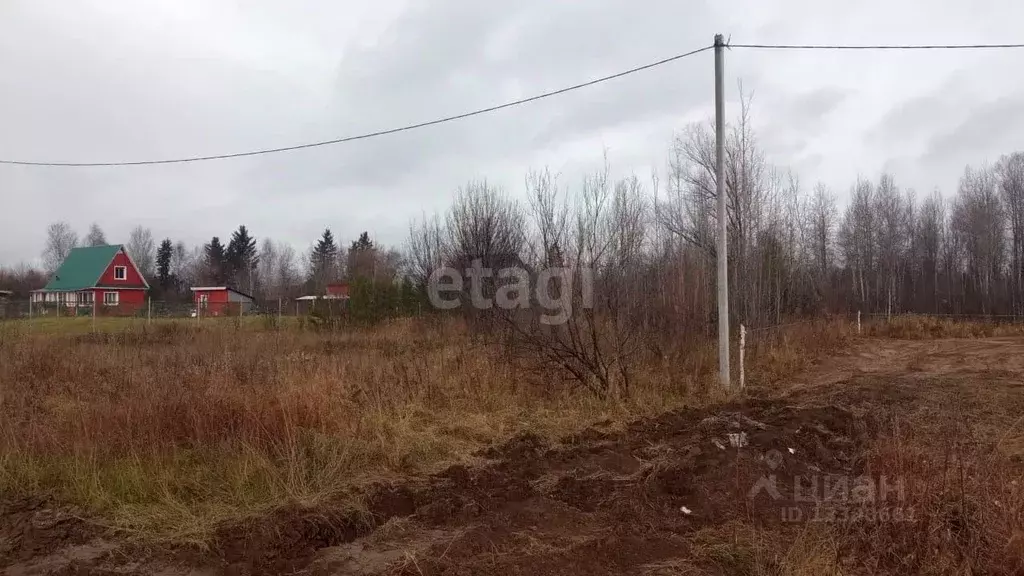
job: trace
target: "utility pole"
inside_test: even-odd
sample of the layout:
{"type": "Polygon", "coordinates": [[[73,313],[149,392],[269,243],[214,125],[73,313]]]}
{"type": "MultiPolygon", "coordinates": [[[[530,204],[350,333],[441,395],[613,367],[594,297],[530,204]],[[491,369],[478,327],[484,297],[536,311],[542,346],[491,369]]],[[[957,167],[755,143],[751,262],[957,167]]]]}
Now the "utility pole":
{"type": "Polygon", "coordinates": [[[721,383],[725,389],[730,388],[729,329],[727,238],[727,215],[725,173],[725,129],[724,106],[724,40],[722,34],[716,34],[714,38],[715,70],[715,119],[716,141],[716,182],[718,227],[717,258],[718,318],[719,346],[719,367],[721,383]]]}

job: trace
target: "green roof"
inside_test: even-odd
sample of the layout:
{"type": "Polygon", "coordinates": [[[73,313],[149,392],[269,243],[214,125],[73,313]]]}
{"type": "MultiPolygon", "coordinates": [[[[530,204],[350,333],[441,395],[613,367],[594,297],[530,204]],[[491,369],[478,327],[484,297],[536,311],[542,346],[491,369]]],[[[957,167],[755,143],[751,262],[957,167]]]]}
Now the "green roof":
{"type": "Polygon", "coordinates": [[[94,287],[115,256],[121,249],[122,245],[105,245],[103,246],[73,248],[44,289],[44,291],[75,291],[94,287]]]}

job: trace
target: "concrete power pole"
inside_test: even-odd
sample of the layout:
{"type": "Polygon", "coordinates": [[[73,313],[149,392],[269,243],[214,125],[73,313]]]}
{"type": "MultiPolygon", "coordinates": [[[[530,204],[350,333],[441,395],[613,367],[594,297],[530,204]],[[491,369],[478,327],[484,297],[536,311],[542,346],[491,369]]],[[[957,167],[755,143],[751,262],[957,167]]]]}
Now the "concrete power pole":
{"type": "Polygon", "coordinates": [[[714,36],[715,72],[715,118],[716,140],[716,185],[718,230],[717,251],[718,326],[719,336],[719,366],[721,383],[725,389],[730,388],[728,279],[727,242],[727,213],[725,175],[725,129],[724,106],[724,41],[721,33],[714,36]]]}

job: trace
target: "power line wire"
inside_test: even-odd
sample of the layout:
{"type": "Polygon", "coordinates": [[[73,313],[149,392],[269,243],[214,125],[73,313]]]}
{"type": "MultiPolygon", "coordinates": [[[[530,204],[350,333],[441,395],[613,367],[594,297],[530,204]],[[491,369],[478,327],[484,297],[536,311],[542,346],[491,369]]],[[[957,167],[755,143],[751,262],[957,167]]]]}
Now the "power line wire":
{"type": "Polygon", "coordinates": [[[1009,43],[997,44],[935,44],[903,45],[887,44],[865,45],[839,45],[817,44],[761,44],[740,43],[726,45],[730,48],[765,49],[784,50],[948,50],[971,49],[1009,49],[1024,48],[1024,44],[1013,44],[1009,43]]]}
{"type": "MultiPolygon", "coordinates": [[[[153,160],[105,162],[58,162],[10,160],[0,159],[0,164],[28,166],[59,167],[80,167],[133,166],[198,162],[270,154],[331,145],[366,139],[408,131],[463,119],[525,104],[606,82],[676,61],[712,49],[712,44],[697,49],[613,74],[563,88],[494,106],[414,124],[334,139],[289,146],[234,153],[153,160]]],[[[1024,43],[974,44],[934,44],[906,45],[886,44],[864,45],[794,44],[728,43],[727,48],[779,50],[947,50],[970,49],[1015,49],[1024,48],[1024,43]]]]}
{"type": "Polygon", "coordinates": [[[6,160],[0,159],[0,164],[29,166],[70,167],[132,166],[183,163],[235,158],[284,152],[330,145],[366,139],[413,130],[463,119],[521,105],[577,90],[626,76],[673,62],[712,49],[714,45],[708,45],[697,49],[613,74],[570,86],[521,99],[485,108],[428,121],[368,133],[297,145],[235,153],[167,159],[117,162],[55,162],[6,160]]]}

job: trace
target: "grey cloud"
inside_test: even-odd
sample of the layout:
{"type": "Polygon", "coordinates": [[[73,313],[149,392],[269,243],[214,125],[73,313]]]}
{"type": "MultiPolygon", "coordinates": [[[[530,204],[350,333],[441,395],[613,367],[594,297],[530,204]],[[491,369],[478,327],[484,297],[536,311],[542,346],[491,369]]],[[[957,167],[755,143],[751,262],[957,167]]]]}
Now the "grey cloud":
{"type": "Polygon", "coordinates": [[[932,166],[958,163],[977,162],[987,160],[994,161],[999,155],[1018,149],[1022,146],[1021,134],[1024,133],[1024,92],[1004,96],[975,107],[964,121],[954,128],[932,137],[927,149],[921,159],[925,163],[932,166]]]}
{"type": "Polygon", "coordinates": [[[915,140],[921,133],[933,127],[938,123],[948,123],[951,119],[967,113],[972,99],[963,91],[966,74],[959,70],[937,89],[929,93],[904,100],[887,112],[881,119],[866,135],[866,141],[875,144],[899,143],[915,140]]]}
{"type": "MultiPolygon", "coordinates": [[[[555,5],[538,1],[519,3],[499,12],[471,1],[436,3],[404,15],[390,29],[382,45],[349,52],[340,62],[332,124],[343,134],[364,132],[483,107],[599,76],[667,55],[662,39],[672,33],[684,35],[699,25],[695,19],[672,21],[673,14],[683,16],[684,10],[674,9],[663,18],[630,18],[631,9],[615,2],[555,5]],[[519,93],[509,93],[506,86],[514,81],[519,93]]],[[[273,195],[283,184],[292,187],[296,196],[330,188],[340,195],[361,195],[365,189],[406,188],[398,194],[411,200],[423,194],[423,173],[439,165],[452,168],[446,189],[431,192],[446,195],[464,180],[475,176],[496,157],[512,158],[542,148],[582,138],[599,138],[602,130],[686,110],[711,96],[710,54],[696,62],[681,62],[582,92],[456,123],[296,155],[288,159],[254,164],[253,179],[262,183],[254,191],[273,195]]],[[[689,8],[688,15],[699,15],[700,5],[689,8]]]]}
{"type": "MultiPolygon", "coordinates": [[[[472,1],[439,3],[403,18],[391,31],[396,40],[376,50],[358,52],[343,59],[340,86],[367,86],[373,90],[347,90],[342,107],[358,111],[365,126],[373,118],[377,126],[414,122],[435,115],[463,111],[452,107],[453,94],[477,108],[517,97],[541,92],[615,71],[666,55],[663,39],[672,33],[684,38],[698,26],[693,19],[703,8],[671,9],[660,18],[639,17],[628,7],[617,2],[555,4],[535,1],[514,4],[499,12],[472,1]],[[503,55],[485,54],[487,41],[499,33],[510,46],[503,55]],[[503,94],[502,85],[513,78],[522,92],[516,95],[503,94]]],[[[525,152],[557,139],[570,140],[622,122],[641,121],[670,109],[683,110],[710,95],[710,60],[704,57],[704,71],[679,62],[671,69],[650,73],[578,94],[565,95],[558,103],[538,102],[509,113],[498,113],[492,117],[432,130],[429,134],[407,135],[386,144],[392,157],[402,158],[398,165],[383,168],[383,177],[410,173],[435,156],[453,153],[453,147],[435,144],[455,141],[464,144],[458,153],[525,152]]],[[[368,165],[382,154],[371,145],[364,148],[362,165],[371,178],[380,175],[368,165]]]]}
{"type": "Polygon", "coordinates": [[[847,99],[848,95],[845,91],[837,88],[828,87],[798,95],[791,99],[788,109],[783,108],[787,123],[791,126],[800,129],[805,129],[815,126],[824,120],[826,116],[833,112],[847,99]]]}
{"type": "MultiPolygon", "coordinates": [[[[859,26],[860,39],[846,33],[850,22],[871,23],[885,1],[840,7],[806,1],[794,7],[752,5],[741,10],[718,2],[526,0],[502,5],[464,0],[407,3],[400,0],[334,3],[300,0],[285,5],[261,0],[237,4],[208,0],[182,0],[171,4],[85,0],[73,4],[7,3],[0,10],[0,157],[37,160],[121,160],[241,151],[327,139],[431,119],[526,96],[617,71],[710,43],[714,32],[733,33],[735,41],[891,40],[890,31],[920,24],[915,11],[932,3],[899,10],[877,27],[859,26]]],[[[0,167],[0,264],[36,257],[48,221],[67,218],[80,232],[96,219],[116,241],[138,222],[152,225],[155,234],[196,243],[245,223],[257,234],[288,241],[303,251],[328,224],[344,239],[368,228],[388,244],[401,243],[408,219],[445,206],[454,190],[468,179],[486,177],[517,192],[526,168],[547,164],[564,171],[568,182],[600,160],[604,144],[610,148],[612,164],[625,171],[663,165],[669,134],[691,120],[705,120],[713,99],[711,53],[575,93],[443,126],[318,149],[192,165],[114,169],[59,170],[0,167]]],[[[866,135],[888,102],[909,100],[922,85],[940,85],[949,73],[950,55],[924,67],[862,54],[781,54],[734,50],[726,54],[730,111],[735,111],[736,79],[755,92],[754,121],[775,162],[816,172],[804,178],[847,178],[847,172],[876,173],[887,157],[911,154],[872,142],[866,135]],[[881,81],[890,94],[877,96],[881,81]]],[[[1003,123],[983,114],[973,121],[1007,126],[952,131],[960,117],[941,113],[950,124],[933,124],[925,113],[885,122],[889,142],[920,134],[920,172],[933,171],[932,163],[961,164],[979,153],[977,138],[1009,126],[1016,111],[1008,103],[990,114],[1009,114],[1003,123]]],[[[986,88],[996,93],[1022,89],[1012,75],[991,75],[993,69],[1014,64],[1011,56],[994,55],[972,68],[961,58],[963,87],[986,77],[986,88]]],[[[976,17],[960,10],[953,24],[978,27],[986,38],[1013,33],[1013,20],[976,17]]],[[[985,99],[964,89],[956,106],[965,111],[985,99]]],[[[1017,145],[1010,131],[984,151],[1017,145]]],[[[936,35],[948,37],[950,22],[938,22],[936,35]]]]}
{"type": "Polygon", "coordinates": [[[800,165],[815,167],[821,165],[821,158],[814,160],[803,155],[825,129],[830,115],[837,111],[850,95],[846,91],[830,87],[826,87],[788,97],[781,101],[773,99],[760,106],[754,95],[754,117],[757,118],[756,107],[772,109],[771,119],[764,128],[759,131],[761,142],[767,153],[777,158],[791,158],[790,164],[794,169],[800,165]]]}

